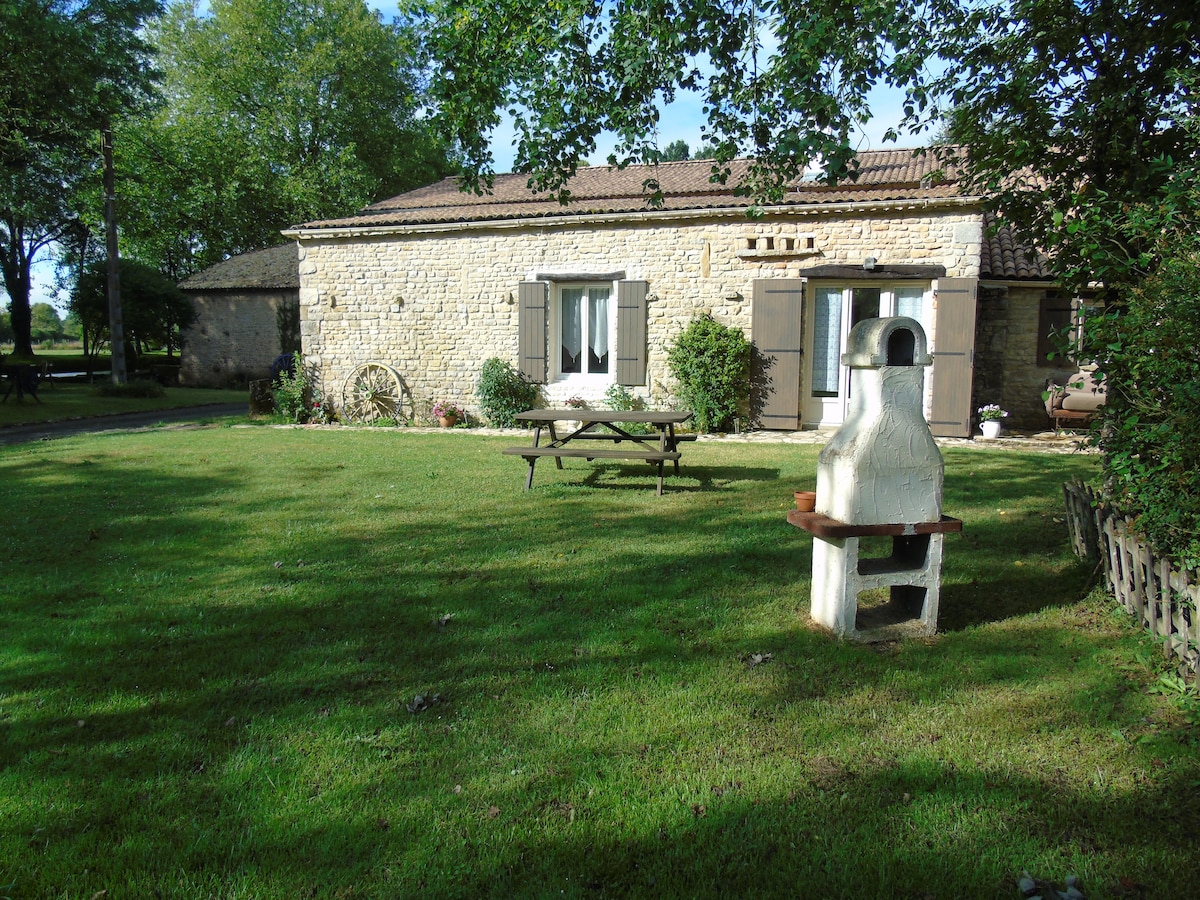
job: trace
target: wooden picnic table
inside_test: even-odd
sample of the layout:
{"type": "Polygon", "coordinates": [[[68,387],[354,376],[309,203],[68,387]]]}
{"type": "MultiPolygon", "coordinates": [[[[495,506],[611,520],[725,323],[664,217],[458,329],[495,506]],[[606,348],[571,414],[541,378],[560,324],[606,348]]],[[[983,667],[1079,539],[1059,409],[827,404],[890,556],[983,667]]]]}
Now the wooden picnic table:
{"type": "Polygon", "coordinates": [[[507,448],[505,454],[522,456],[529,463],[525,489],[531,489],[536,460],[543,457],[554,457],[557,468],[562,469],[562,458],[643,460],[657,467],[657,493],[661,496],[663,489],[663,466],[666,461],[673,461],[675,474],[679,474],[680,442],[695,440],[695,435],[677,435],[675,427],[691,417],[691,412],[674,410],[639,410],[533,409],[518,414],[515,419],[535,425],[532,445],[507,448]],[[630,423],[649,425],[655,430],[650,434],[634,434],[620,426],[630,423]],[[555,425],[568,422],[579,422],[577,427],[560,437],[555,425]],[[544,429],[549,431],[549,443],[541,443],[544,429]],[[596,442],[613,444],[605,447],[593,446],[596,442]]]}
{"type": "Polygon", "coordinates": [[[1,402],[7,403],[10,395],[15,389],[17,402],[21,402],[26,394],[31,395],[38,404],[42,403],[38,394],[39,381],[42,377],[39,368],[35,365],[23,363],[12,364],[0,363],[0,378],[6,385],[1,402]]]}

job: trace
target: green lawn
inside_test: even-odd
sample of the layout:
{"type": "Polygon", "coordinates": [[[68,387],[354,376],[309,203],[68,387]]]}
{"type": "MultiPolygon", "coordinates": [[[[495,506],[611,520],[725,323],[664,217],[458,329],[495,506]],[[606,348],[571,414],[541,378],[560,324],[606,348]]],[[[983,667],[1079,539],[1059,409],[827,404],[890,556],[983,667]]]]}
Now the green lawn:
{"type": "MultiPolygon", "coordinates": [[[[0,404],[0,427],[124,413],[149,411],[215,404],[244,403],[248,406],[248,393],[244,390],[224,390],[197,388],[166,388],[164,397],[152,398],[124,397],[102,397],[97,394],[95,387],[87,384],[56,382],[47,385],[44,381],[38,392],[38,401],[26,396],[19,403],[14,392],[5,403],[0,404]]],[[[8,386],[0,385],[0,394],[8,386]]]]}
{"type": "MultiPolygon", "coordinates": [[[[67,372],[86,371],[88,366],[88,358],[82,351],[81,343],[76,342],[59,344],[51,348],[43,346],[35,348],[33,359],[13,356],[13,348],[11,344],[0,344],[0,356],[6,357],[5,362],[32,362],[36,364],[48,363],[54,372],[67,372]]],[[[150,366],[158,364],[178,364],[180,360],[178,352],[169,358],[164,350],[142,353],[138,362],[143,366],[150,366]]],[[[108,372],[111,365],[111,355],[104,349],[92,361],[93,371],[100,373],[108,372]]],[[[134,363],[129,363],[129,368],[133,368],[134,363]]]]}
{"type": "Polygon", "coordinates": [[[810,538],[784,522],[794,489],[814,483],[817,446],[699,442],[685,447],[684,472],[657,498],[648,466],[542,462],[527,494],[522,460],[500,454],[511,438],[383,430],[218,428],[97,436],[1,448],[3,637],[0,653],[0,885],[10,898],[681,897],[1013,898],[1022,869],[1058,883],[1074,872],[1087,896],[1190,897],[1198,876],[1200,749],[1176,709],[1149,691],[1159,658],[1088,581],[1091,571],[1068,552],[1059,484],[1094,469],[1094,458],[948,449],[945,510],[965,520],[965,533],[947,537],[939,636],[876,647],[840,643],[808,622],[810,538]]]}

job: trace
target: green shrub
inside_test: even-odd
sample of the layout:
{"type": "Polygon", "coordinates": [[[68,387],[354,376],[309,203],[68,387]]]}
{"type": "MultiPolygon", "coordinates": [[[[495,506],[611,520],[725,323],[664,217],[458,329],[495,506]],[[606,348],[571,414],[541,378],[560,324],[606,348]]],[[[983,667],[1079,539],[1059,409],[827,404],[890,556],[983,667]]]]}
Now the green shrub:
{"type": "Polygon", "coordinates": [[[1120,510],[1136,515],[1139,527],[1160,551],[1191,565],[1200,563],[1200,444],[1193,433],[1200,418],[1200,257],[1200,239],[1181,237],[1159,268],[1121,302],[1086,320],[1085,348],[1094,353],[1108,390],[1095,436],[1103,455],[1104,493],[1120,510]]]}
{"type": "Polygon", "coordinates": [[[693,320],[670,348],[668,358],[670,372],[679,384],[679,396],[692,411],[697,428],[703,432],[729,430],[735,419],[748,406],[750,377],[750,344],[741,330],[721,325],[708,314],[693,320]]]}
{"type": "Polygon", "coordinates": [[[97,385],[94,391],[98,396],[111,398],[120,397],[139,399],[154,399],[164,397],[166,393],[165,388],[157,382],[152,380],[139,379],[123,384],[118,384],[107,382],[97,385]]]}
{"type": "MultiPolygon", "coordinates": [[[[619,384],[613,384],[607,390],[604,397],[605,402],[609,409],[617,411],[630,411],[644,408],[644,403],[624,386],[619,384]]],[[[631,434],[648,434],[653,432],[654,428],[647,423],[633,422],[617,422],[616,425],[631,434]]]]}
{"type": "Polygon", "coordinates": [[[515,417],[520,412],[536,407],[538,403],[539,389],[509,363],[493,356],[482,365],[479,384],[476,393],[483,415],[493,427],[511,428],[517,425],[515,417]]]}
{"type": "Polygon", "coordinates": [[[309,377],[302,354],[297,352],[294,357],[294,364],[291,371],[283,370],[276,377],[271,389],[277,412],[286,419],[300,424],[310,421],[314,407],[314,397],[309,377]]]}

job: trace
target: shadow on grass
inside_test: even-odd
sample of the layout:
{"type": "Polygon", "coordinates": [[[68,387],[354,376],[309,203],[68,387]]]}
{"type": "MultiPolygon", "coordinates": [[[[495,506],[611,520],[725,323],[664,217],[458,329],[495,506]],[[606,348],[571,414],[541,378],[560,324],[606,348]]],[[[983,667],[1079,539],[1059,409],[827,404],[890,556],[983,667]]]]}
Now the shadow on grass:
{"type": "MultiPolygon", "coordinates": [[[[1078,872],[1090,897],[1116,893],[1118,875],[1144,880],[1156,869],[1174,885],[1198,873],[1189,840],[1200,820],[1182,773],[1136,785],[1081,787],[1052,766],[1039,778],[1017,773],[1010,759],[979,754],[977,768],[965,769],[937,710],[959,694],[1001,682],[1024,684],[1063,676],[1068,665],[1046,651],[1058,635],[1050,628],[1029,628],[1020,636],[1029,656],[1013,659],[1009,641],[951,646],[950,663],[971,665],[951,684],[933,646],[882,656],[866,648],[825,649],[826,641],[802,636],[764,670],[731,669],[737,688],[720,699],[720,711],[689,717],[674,729],[577,727],[557,739],[542,710],[590,685],[615,683],[596,670],[613,667],[629,704],[648,703],[647,682],[692,679],[698,692],[712,686],[702,671],[714,666],[714,651],[638,652],[581,661],[549,656],[507,670],[480,658],[472,637],[425,626],[429,658],[444,640],[457,648],[432,681],[448,686],[445,702],[416,717],[403,710],[404,654],[390,655],[387,636],[368,638],[361,622],[341,623],[360,638],[352,649],[328,639],[280,654],[289,634],[248,613],[229,632],[254,631],[266,645],[263,672],[233,671],[180,701],[69,723],[37,760],[66,803],[37,830],[36,841],[128,860],[133,832],[152,823],[146,865],[163,886],[186,871],[213,889],[255,873],[256,894],[333,896],[366,887],[437,897],[588,896],[806,896],[837,897],[1012,896],[1016,877],[1025,867],[1051,879],[1078,872]],[[908,743],[870,740],[886,724],[873,717],[894,694],[931,714],[927,728],[908,743]],[[318,684],[288,684],[288,672],[312,672],[306,652],[340,659],[340,674],[318,684]],[[797,718],[816,702],[839,713],[827,736],[797,718]],[[758,675],[771,675],[783,691],[764,691],[758,675]],[[745,748],[734,734],[749,729],[757,735],[745,748]],[[250,797],[261,792],[274,800],[259,809],[250,797]],[[1140,857],[1143,869],[1122,869],[1140,857]],[[486,718],[494,732],[477,733],[486,718]]],[[[1029,719],[1069,747],[1072,715],[1018,703],[1010,712],[1016,729],[1029,719]]],[[[311,632],[322,635],[338,621],[335,610],[313,610],[311,632]]],[[[665,714],[656,704],[642,707],[641,717],[665,714]]],[[[201,641],[192,649],[209,654],[216,642],[201,641]]]]}
{"type": "MultiPolygon", "coordinates": [[[[657,468],[645,463],[589,463],[585,466],[565,464],[563,470],[557,470],[545,460],[535,473],[533,489],[554,484],[576,484],[592,489],[617,491],[655,489],[657,477],[657,468]]],[[[677,476],[669,463],[664,468],[664,492],[678,493],[723,490],[739,483],[748,481],[773,482],[780,478],[779,469],[757,467],[713,467],[683,463],[677,476]]]]}
{"type": "MultiPolygon", "coordinates": [[[[445,885],[446,871],[428,871],[424,887],[441,884],[443,896],[511,897],[515,896],[726,897],[734,895],[808,897],[1012,897],[1023,868],[1030,867],[1061,887],[1068,872],[1079,873],[1088,896],[1156,895],[1157,885],[1144,885],[1106,873],[1110,854],[1126,840],[1121,820],[1151,819],[1162,824],[1180,848],[1190,838],[1185,822],[1164,822],[1156,810],[1175,801],[1173,791],[1185,788],[1178,781],[1117,799],[1057,786],[1052,779],[1026,779],[996,771],[963,773],[952,764],[910,764],[898,758],[878,758],[858,766],[818,760],[798,777],[794,789],[781,796],[760,798],[738,781],[703,785],[677,803],[673,815],[651,828],[593,821],[586,806],[551,800],[533,811],[541,839],[507,848],[499,861],[480,867],[471,846],[462,848],[453,885],[445,885]],[[990,836],[998,831],[1020,833],[1024,859],[999,855],[990,836]],[[937,826],[938,808],[963,810],[950,828],[937,826]],[[890,847],[885,854],[864,856],[866,847],[890,847]]],[[[1160,836],[1146,836],[1122,851],[1144,851],[1163,863],[1196,872],[1184,849],[1162,854],[1160,836]]],[[[484,827],[502,841],[505,831],[529,825],[515,822],[503,809],[528,805],[499,798],[501,813],[484,827]]],[[[1195,825],[1198,817],[1188,813],[1180,818],[1195,825]]]]}
{"type": "Polygon", "coordinates": [[[1080,577],[1051,513],[1066,465],[970,458],[971,474],[948,477],[948,494],[967,520],[967,546],[948,541],[943,616],[954,634],[884,649],[844,645],[807,626],[811,540],[783,521],[792,482],[812,477],[815,452],[778,451],[778,466],[724,448],[696,453],[715,489],[655,495],[644,470],[618,471],[631,493],[562,482],[525,494],[496,444],[455,450],[447,439],[397,443],[390,434],[357,442],[253,433],[170,439],[169,463],[158,464],[125,440],[28,451],[3,457],[8,604],[1,784],[13,798],[9,847],[25,847],[19,875],[41,895],[165,887],[164,893],[481,896],[722,896],[735,891],[804,896],[1007,896],[1019,869],[1061,858],[1111,875],[1111,855],[1130,850],[1116,821],[1147,821],[1148,865],[1196,866],[1174,851],[1198,825],[1194,809],[1164,813],[1158,804],[1186,788],[1173,776],[1094,795],[1048,770],[1044,780],[1015,772],[1013,747],[941,753],[942,746],[972,741],[970,725],[946,725],[944,707],[967,717],[981,691],[1010,688],[1009,714],[1055,733],[1029,732],[1040,753],[1068,726],[1104,727],[1120,694],[1092,659],[1110,650],[1104,639],[1031,621],[998,633],[972,627],[1075,601],[1080,577]],[[925,720],[918,745],[907,728],[889,742],[880,709],[925,720]],[[280,453],[289,453],[292,477],[268,480],[280,453]],[[1061,708],[1045,707],[1044,683],[1063,685],[1061,708]],[[417,694],[440,699],[419,714],[408,710],[417,694]],[[976,502],[981,479],[1005,486],[976,502]],[[1004,854],[987,849],[1005,833],[1004,854]]]}

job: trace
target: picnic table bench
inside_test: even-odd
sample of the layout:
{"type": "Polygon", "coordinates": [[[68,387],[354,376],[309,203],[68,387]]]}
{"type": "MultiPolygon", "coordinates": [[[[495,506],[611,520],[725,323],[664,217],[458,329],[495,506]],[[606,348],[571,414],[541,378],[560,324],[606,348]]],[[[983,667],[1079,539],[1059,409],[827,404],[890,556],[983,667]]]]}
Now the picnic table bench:
{"type": "Polygon", "coordinates": [[[536,460],[546,457],[554,458],[558,469],[562,469],[562,458],[601,459],[628,459],[648,462],[657,468],[657,495],[663,493],[664,463],[673,462],[675,474],[679,474],[680,442],[695,440],[695,435],[677,435],[674,427],[690,417],[691,413],[678,411],[558,409],[534,409],[517,414],[516,420],[532,423],[535,427],[533,445],[506,448],[504,454],[524,457],[528,464],[525,490],[531,489],[536,460]],[[633,434],[620,426],[626,422],[653,426],[653,434],[633,434]],[[567,421],[578,421],[580,425],[560,438],[555,426],[567,421]],[[575,442],[613,443],[610,448],[580,444],[575,442]],[[546,445],[541,443],[543,428],[549,431],[550,441],[546,445]]]}

